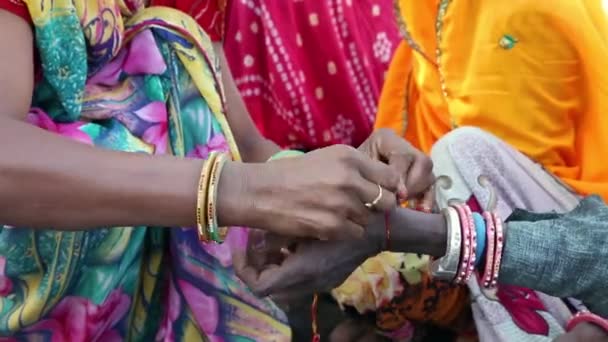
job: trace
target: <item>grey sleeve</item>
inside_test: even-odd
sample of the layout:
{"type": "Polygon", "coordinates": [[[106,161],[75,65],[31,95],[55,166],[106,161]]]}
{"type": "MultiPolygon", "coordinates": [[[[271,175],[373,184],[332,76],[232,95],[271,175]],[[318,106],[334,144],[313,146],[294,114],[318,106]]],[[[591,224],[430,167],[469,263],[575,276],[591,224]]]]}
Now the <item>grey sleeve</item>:
{"type": "Polygon", "coordinates": [[[591,311],[604,317],[608,317],[608,208],[599,197],[590,197],[583,200],[577,208],[571,212],[563,215],[553,214],[535,214],[523,211],[517,211],[508,219],[502,263],[499,278],[500,283],[520,286],[532,289],[557,297],[572,297],[582,301],[591,311]]]}

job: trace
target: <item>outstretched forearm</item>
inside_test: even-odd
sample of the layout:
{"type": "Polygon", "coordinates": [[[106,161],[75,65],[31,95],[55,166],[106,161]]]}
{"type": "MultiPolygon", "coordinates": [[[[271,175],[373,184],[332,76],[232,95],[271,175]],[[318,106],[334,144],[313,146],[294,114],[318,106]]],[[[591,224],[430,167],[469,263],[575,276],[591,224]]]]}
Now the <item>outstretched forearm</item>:
{"type": "MultiPolygon", "coordinates": [[[[390,251],[397,252],[416,253],[440,257],[445,253],[446,247],[446,227],[445,218],[440,214],[428,214],[408,209],[401,208],[397,208],[390,213],[390,233],[388,245],[390,251]]],[[[381,227],[379,233],[381,239],[386,239],[386,227],[381,227]]],[[[387,241],[381,242],[386,245],[387,241]]]]}
{"type": "MultiPolygon", "coordinates": [[[[18,120],[0,115],[0,224],[35,228],[72,229],[83,229],[101,227],[149,225],[153,226],[194,226],[198,183],[204,161],[192,159],[112,151],[89,146],[46,131],[18,120]]],[[[218,217],[221,225],[246,225],[248,218],[243,217],[252,211],[244,207],[247,202],[243,188],[247,173],[257,172],[254,165],[230,162],[225,166],[220,179],[218,199],[218,217]]]]}
{"type": "Polygon", "coordinates": [[[190,225],[194,223],[197,183],[203,161],[107,151],[73,141],[11,118],[0,118],[0,221],[4,224],[38,228],[79,229],[106,226],[142,225],[190,225]]]}

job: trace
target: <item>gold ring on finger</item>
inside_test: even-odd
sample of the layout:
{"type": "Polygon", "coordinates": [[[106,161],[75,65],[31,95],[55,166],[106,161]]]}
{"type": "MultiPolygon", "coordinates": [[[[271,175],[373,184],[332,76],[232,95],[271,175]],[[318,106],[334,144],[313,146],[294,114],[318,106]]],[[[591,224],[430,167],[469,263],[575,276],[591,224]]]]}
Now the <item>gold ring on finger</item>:
{"type": "Polygon", "coordinates": [[[374,208],[379,202],[381,199],[383,195],[383,189],[378,183],[378,194],[376,198],[371,202],[365,203],[365,206],[370,209],[374,208]]]}

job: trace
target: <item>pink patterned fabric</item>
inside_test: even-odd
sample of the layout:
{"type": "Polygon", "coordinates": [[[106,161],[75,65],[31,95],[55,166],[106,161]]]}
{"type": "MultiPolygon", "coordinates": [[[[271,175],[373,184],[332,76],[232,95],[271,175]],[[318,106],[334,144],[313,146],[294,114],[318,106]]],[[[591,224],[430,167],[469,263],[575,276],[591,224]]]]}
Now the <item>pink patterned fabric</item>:
{"type": "Polygon", "coordinates": [[[398,28],[394,19],[392,0],[233,0],[229,7],[225,38],[225,51],[238,87],[255,122],[264,135],[285,147],[310,149],[337,143],[358,145],[371,133],[385,71],[399,40],[398,28]]]}

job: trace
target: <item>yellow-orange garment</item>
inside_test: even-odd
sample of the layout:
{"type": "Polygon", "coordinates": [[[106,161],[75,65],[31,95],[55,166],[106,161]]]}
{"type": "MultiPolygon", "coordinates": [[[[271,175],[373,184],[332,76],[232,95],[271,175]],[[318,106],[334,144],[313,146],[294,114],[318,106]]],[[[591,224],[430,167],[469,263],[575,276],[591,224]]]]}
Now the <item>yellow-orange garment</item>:
{"type": "MultiPolygon", "coordinates": [[[[608,201],[608,164],[602,161],[608,154],[608,0],[558,0],[546,1],[512,0],[396,0],[411,40],[403,42],[394,55],[380,100],[376,128],[390,128],[401,134],[415,146],[428,153],[435,142],[456,126],[476,126],[494,134],[549,170],[581,194],[597,193],[608,201]],[[513,44],[500,44],[507,38],[512,39],[513,44]]],[[[425,261],[411,262],[412,255],[384,253],[367,261],[340,287],[332,292],[339,302],[356,307],[361,312],[376,310],[378,327],[389,335],[409,320],[427,320],[440,325],[454,326],[455,315],[462,315],[466,297],[466,288],[450,288],[439,296],[423,291],[408,295],[410,289],[434,288],[427,272],[421,272],[416,280],[412,277],[425,261]],[[429,296],[437,299],[437,304],[432,311],[419,305],[429,296]],[[403,288],[397,281],[398,273],[404,281],[403,288]]]]}
{"type": "Polygon", "coordinates": [[[476,126],[494,134],[549,170],[580,194],[597,193],[608,201],[608,164],[602,160],[608,156],[608,0],[563,0],[541,1],[517,0],[442,0],[447,6],[443,16],[438,15],[439,0],[399,0],[401,13],[410,35],[423,53],[413,50],[405,41],[398,49],[391,65],[380,102],[376,126],[392,128],[422,150],[428,152],[434,143],[455,126],[476,126]],[[513,37],[516,41],[510,50],[498,43],[507,36],[513,37]],[[442,56],[437,64],[437,50],[442,56]]]}

